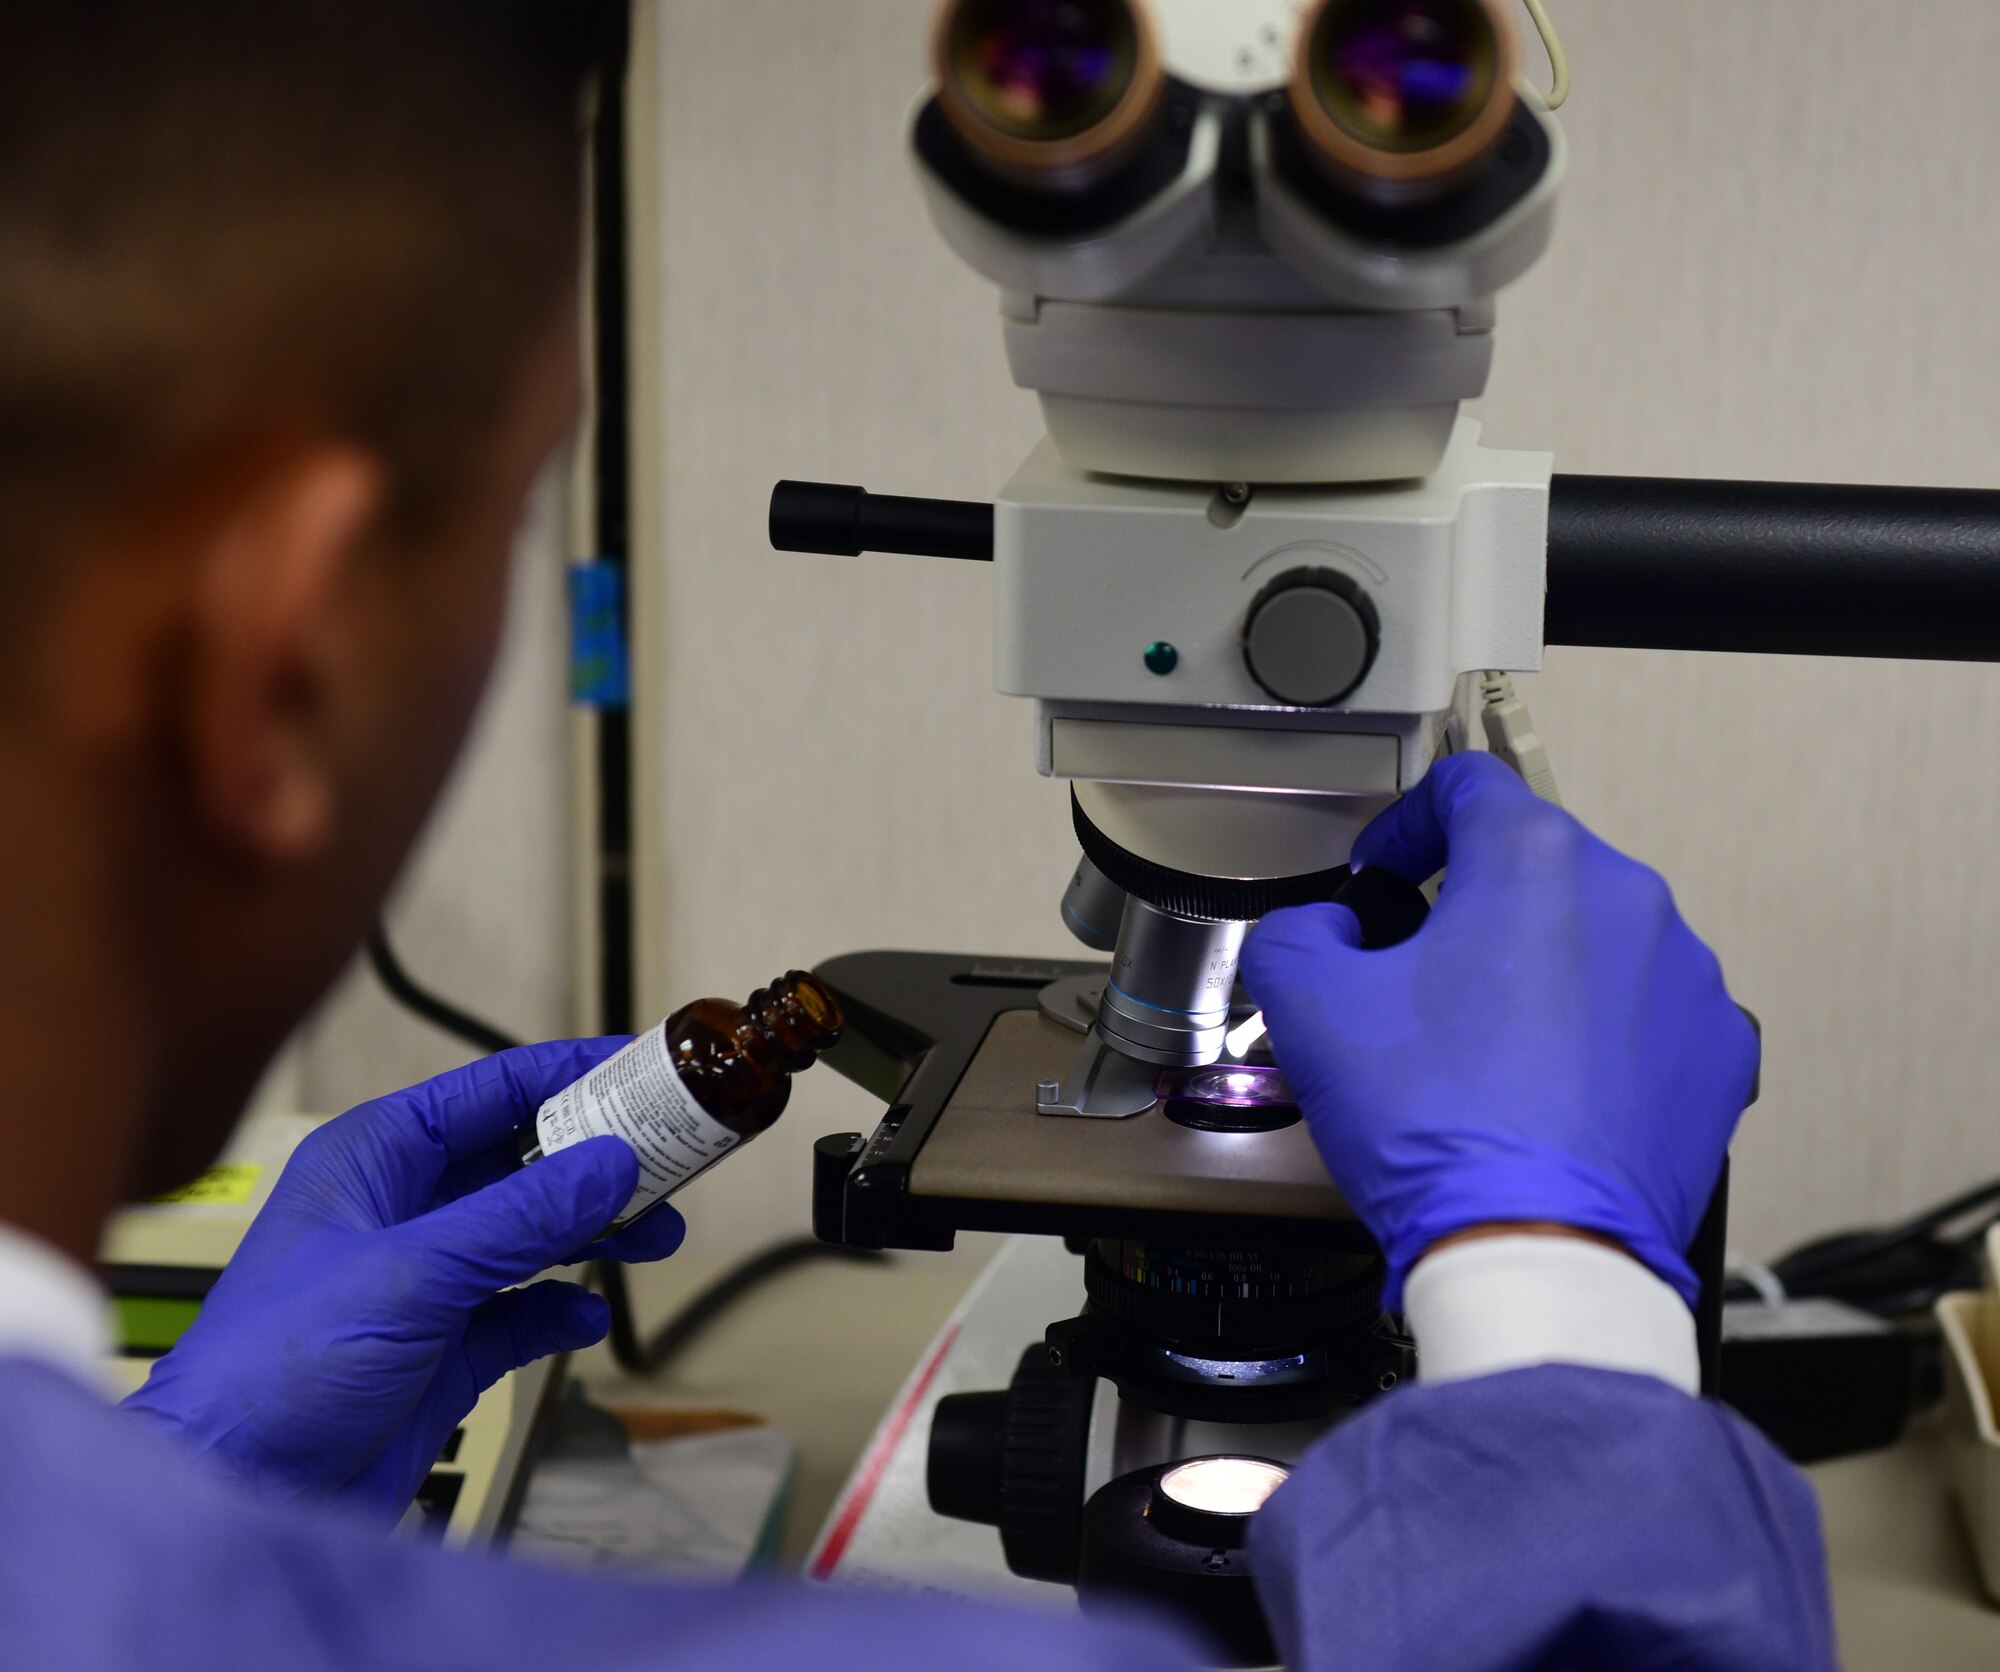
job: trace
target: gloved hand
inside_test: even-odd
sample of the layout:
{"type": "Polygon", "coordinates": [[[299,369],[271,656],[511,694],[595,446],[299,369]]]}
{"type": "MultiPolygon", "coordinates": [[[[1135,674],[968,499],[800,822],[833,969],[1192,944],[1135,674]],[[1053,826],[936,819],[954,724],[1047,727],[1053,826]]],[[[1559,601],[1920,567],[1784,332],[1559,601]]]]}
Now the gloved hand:
{"type": "Polygon", "coordinates": [[[584,1348],[606,1335],[608,1306],[578,1285],[552,1281],[511,1289],[553,1265],[601,1257],[637,1262],[661,1258],[678,1248],[686,1227],[672,1207],[660,1207],[615,1238],[593,1243],[636,1188],[637,1160],[619,1138],[592,1139],[514,1171],[511,1136],[544,1102],[626,1043],[617,1039],[551,1044],[507,1052],[350,1111],[302,1142],[191,1328],[124,1408],[193,1445],[209,1468],[284,1495],[331,1495],[399,1515],[478,1396],[507,1372],[550,1354],[584,1348]]]}
{"type": "Polygon", "coordinates": [[[1570,815],[1539,800],[1493,756],[1451,756],[1360,836],[1353,861],[1421,883],[1450,862],[1437,908],[1414,938],[1389,950],[1361,951],[1358,924],[1346,907],[1323,905],[1271,913],[1246,941],[1241,977],[1265,1014],[1275,1051],[1334,1180],[1387,1253],[1391,1308],[1412,1265],[1439,1240],[1476,1225],[1547,1222],[1611,1237],[1694,1303],[1699,1286],[1685,1258],[1756,1076],[1757,1032],[1729,998],[1716,958],[1683,922],[1661,877],[1598,840],[1570,815]]]}

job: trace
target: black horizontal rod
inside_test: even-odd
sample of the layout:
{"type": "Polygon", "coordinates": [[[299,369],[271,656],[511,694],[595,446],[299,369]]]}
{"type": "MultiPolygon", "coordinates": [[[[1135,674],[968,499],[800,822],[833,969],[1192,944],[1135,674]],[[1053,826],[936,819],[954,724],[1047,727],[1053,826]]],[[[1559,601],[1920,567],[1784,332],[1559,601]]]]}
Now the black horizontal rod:
{"type": "Polygon", "coordinates": [[[1957,661],[2000,661],[2000,491],[1557,475],[1551,491],[1545,636],[1550,644],[1957,661]]]}
{"type": "Polygon", "coordinates": [[[875,552],[991,562],[994,548],[994,508],[985,503],[877,495],[854,486],[786,481],[776,485],[770,511],[770,539],[776,550],[846,556],[875,552]]]}
{"type": "MultiPolygon", "coordinates": [[[[1545,637],[1558,645],[2000,662],[2000,491],[1559,475],[1551,487],[1545,637]]],[[[855,487],[786,482],[773,495],[772,544],[782,550],[851,555],[874,551],[990,561],[993,553],[993,508],[981,503],[878,496],[855,487]]]]}

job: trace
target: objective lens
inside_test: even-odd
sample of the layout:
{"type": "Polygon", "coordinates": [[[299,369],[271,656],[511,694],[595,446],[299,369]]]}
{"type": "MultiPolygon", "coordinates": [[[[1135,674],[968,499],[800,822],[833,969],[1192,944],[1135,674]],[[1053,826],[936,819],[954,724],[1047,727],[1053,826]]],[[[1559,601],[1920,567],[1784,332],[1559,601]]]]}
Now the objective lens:
{"type": "Polygon", "coordinates": [[[1329,160],[1353,173],[1379,181],[1421,181],[1452,177],[1480,158],[1498,138],[1512,109],[1517,47],[1511,25],[1491,0],[1327,0],[1309,22],[1292,102],[1303,127],[1329,160]]]}
{"type": "Polygon", "coordinates": [[[1128,895],[1109,976],[1096,1021],[1101,1036],[1127,1057],[1168,1067],[1191,1067],[1212,1063],[1220,1056],[1229,1019],[1241,945],[1249,924],[1184,918],[1128,895]]]}
{"type": "Polygon", "coordinates": [[[933,51],[943,110],[955,129],[985,160],[1006,172],[1042,176],[1117,163],[1142,134],[1165,85],[1158,54],[1146,17],[1131,0],[947,0],[933,51]]]}
{"type": "Polygon", "coordinates": [[[1109,881],[1087,856],[1080,859],[1062,899],[1061,914],[1066,925],[1077,939],[1093,950],[1107,952],[1114,951],[1125,902],[1124,891],[1109,881]]]}

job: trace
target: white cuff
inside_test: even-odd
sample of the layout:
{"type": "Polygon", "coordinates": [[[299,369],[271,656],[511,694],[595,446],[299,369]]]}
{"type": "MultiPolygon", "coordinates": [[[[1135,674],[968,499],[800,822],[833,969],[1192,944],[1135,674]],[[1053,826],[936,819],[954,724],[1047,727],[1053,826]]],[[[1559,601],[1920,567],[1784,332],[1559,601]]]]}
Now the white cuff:
{"type": "Polygon", "coordinates": [[[1405,1283],[1405,1314],[1418,1348],[1419,1378],[1425,1384],[1453,1381],[1546,1364],[1565,1364],[1655,1376],[1693,1395],[1699,1388],[1699,1363],[1693,1316],[1676,1291],[1632,1257],[1589,1240],[1530,1233],[1479,1238],[1453,1245],[1420,1260],[1405,1283]]]}
{"type": "Polygon", "coordinates": [[[95,1388],[104,1387],[104,1365],[110,1349],[111,1327],[106,1297],[87,1270],[56,1249],[8,1225],[0,1223],[0,1359],[16,1357],[44,1361],[95,1388]]]}

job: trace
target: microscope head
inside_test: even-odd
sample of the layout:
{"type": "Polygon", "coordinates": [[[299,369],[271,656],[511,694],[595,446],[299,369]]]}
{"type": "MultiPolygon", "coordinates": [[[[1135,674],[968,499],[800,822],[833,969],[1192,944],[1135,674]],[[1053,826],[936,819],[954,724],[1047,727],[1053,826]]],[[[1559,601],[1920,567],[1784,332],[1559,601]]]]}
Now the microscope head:
{"type": "Polygon", "coordinates": [[[1497,294],[1547,248],[1564,157],[1561,131],[1521,77],[1515,28],[1497,0],[945,0],[932,36],[934,82],[913,113],[909,141],[933,220],[953,250],[998,287],[1010,369],[1040,400],[1049,436],[997,501],[994,529],[998,687],[1037,703],[1039,770],[1071,783],[1084,859],[1063,914],[1084,940],[1114,953],[1098,1036],[1136,1064],[1200,1066],[1223,1053],[1242,935],[1265,910],[1337,896],[1354,835],[1427,770],[1474,675],[1540,666],[1549,459],[1485,449],[1460,407],[1487,387],[1497,294]]]}
{"type": "Polygon", "coordinates": [[[1483,393],[1492,355],[1492,298],[1547,248],[1563,157],[1560,131],[1519,77],[1515,29],[1495,0],[1251,0],[946,0],[933,33],[934,87],[917,106],[910,140],[934,222],[955,252],[1001,289],[1007,346],[1015,380],[1040,396],[1050,435],[1065,462],[1079,471],[1211,483],[1335,483],[1422,478],[1443,458],[1460,402],[1483,393]]]}

